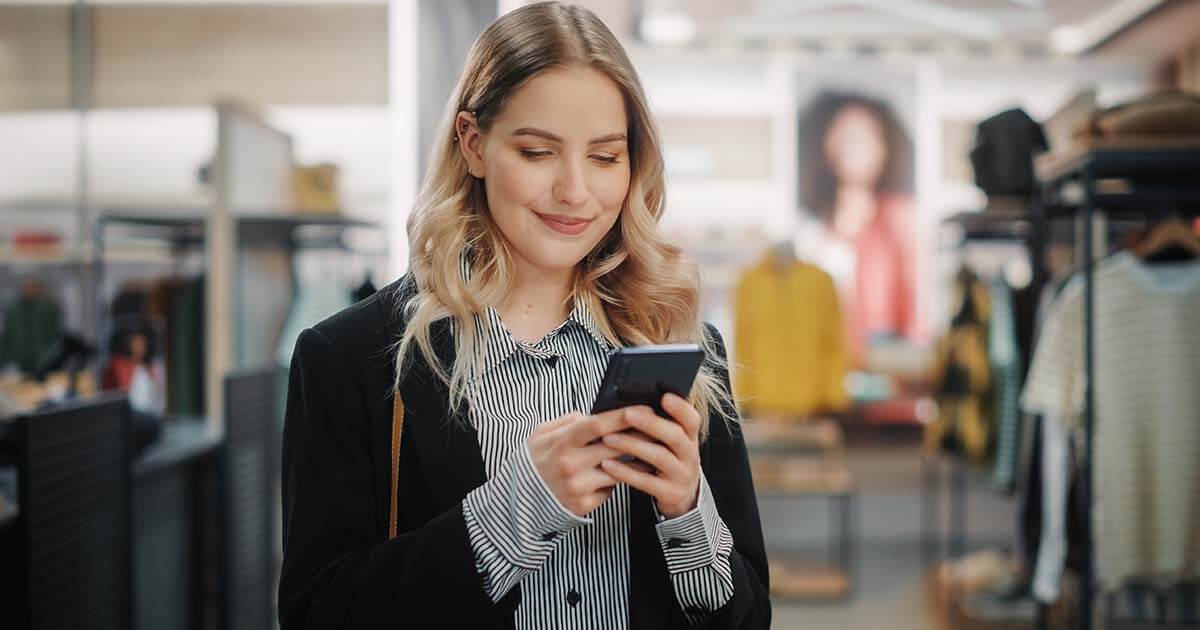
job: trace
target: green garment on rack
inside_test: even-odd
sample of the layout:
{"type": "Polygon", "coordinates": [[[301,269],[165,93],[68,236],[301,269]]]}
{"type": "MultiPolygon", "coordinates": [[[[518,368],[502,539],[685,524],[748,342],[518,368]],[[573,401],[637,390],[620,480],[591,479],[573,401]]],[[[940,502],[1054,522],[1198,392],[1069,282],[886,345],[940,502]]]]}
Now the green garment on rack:
{"type": "Polygon", "coordinates": [[[0,335],[0,367],[15,363],[22,372],[31,372],[42,355],[60,339],[63,333],[60,310],[56,303],[44,297],[21,298],[9,306],[5,314],[3,331],[0,335]]]}
{"type": "Polygon", "coordinates": [[[205,308],[205,281],[203,276],[176,288],[173,292],[169,328],[171,352],[168,357],[167,376],[170,413],[177,415],[197,415],[205,413],[205,341],[203,319],[205,308]]]}

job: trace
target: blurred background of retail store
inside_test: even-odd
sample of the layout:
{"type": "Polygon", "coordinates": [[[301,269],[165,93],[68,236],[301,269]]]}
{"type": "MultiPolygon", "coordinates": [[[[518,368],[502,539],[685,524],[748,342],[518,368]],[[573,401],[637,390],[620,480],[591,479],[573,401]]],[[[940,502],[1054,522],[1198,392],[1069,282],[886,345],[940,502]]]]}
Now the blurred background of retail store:
{"type": "MultiPolygon", "coordinates": [[[[729,342],[769,550],[777,628],[1085,628],[1196,627],[1200,567],[1200,401],[1185,383],[1200,383],[1200,41],[1200,0],[590,0],[633,58],[662,127],[669,187],[663,228],[702,267],[702,313],[729,342]]],[[[472,40],[489,23],[520,0],[117,0],[0,2],[0,602],[31,627],[61,627],[59,614],[91,615],[99,628],[271,627],[279,556],[278,445],[287,368],[298,332],[398,278],[407,268],[406,218],[417,193],[431,140],[472,40]]]]}

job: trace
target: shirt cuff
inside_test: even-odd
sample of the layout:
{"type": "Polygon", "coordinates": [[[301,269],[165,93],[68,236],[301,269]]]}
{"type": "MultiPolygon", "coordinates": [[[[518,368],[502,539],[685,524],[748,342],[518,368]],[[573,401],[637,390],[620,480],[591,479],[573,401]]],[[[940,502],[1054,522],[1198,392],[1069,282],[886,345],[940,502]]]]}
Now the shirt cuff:
{"type": "Polygon", "coordinates": [[[717,558],[722,530],[726,528],[719,515],[708,484],[702,472],[696,508],[682,515],[668,519],[659,513],[656,504],[654,509],[659,522],[656,529],[669,572],[675,574],[711,566],[717,558]]]}
{"type": "Polygon", "coordinates": [[[579,517],[565,508],[536,472],[526,444],[508,457],[495,476],[465,496],[463,507],[470,542],[484,589],[496,602],[527,574],[540,568],[553,551],[562,535],[578,527],[593,522],[590,518],[579,517]]]}
{"type": "Polygon", "coordinates": [[[696,509],[672,519],[664,519],[658,514],[660,522],[656,528],[679,606],[691,625],[701,625],[713,611],[718,610],[730,600],[734,591],[730,559],[733,548],[732,536],[719,514],[706,479],[702,473],[696,509]]]}

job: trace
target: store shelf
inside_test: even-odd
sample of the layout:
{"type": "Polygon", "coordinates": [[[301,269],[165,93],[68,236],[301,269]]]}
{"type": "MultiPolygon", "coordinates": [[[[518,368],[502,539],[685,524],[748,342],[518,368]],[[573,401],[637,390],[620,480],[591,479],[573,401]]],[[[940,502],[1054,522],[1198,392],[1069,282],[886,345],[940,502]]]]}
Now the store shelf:
{"type": "Polygon", "coordinates": [[[743,434],[747,447],[757,458],[760,454],[784,452],[792,454],[802,453],[815,454],[834,454],[841,455],[843,451],[843,435],[840,427],[834,420],[820,419],[794,422],[787,418],[772,421],[764,419],[759,414],[754,421],[743,424],[743,434]]]}
{"type": "Polygon", "coordinates": [[[771,595],[778,597],[792,599],[834,600],[848,597],[852,591],[852,581],[850,576],[845,570],[827,567],[809,567],[794,565],[777,560],[769,560],[769,567],[771,578],[771,595]]]}
{"type": "MultiPolygon", "coordinates": [[[[924,587],[927,605],[932,617],[933,627],[939,630],[1027,630],[1036,626],[1033,602],[994,606],[999,610],[981,611],[968,604],[969,594],[951,578],[952,570],[949,564],[939,564],[926,574],[924,587]]],[[[1059,603],[1049,609],[1046,617],[1047,627],[1054,628],[1072,627],[1069,611],[1064,597],[1059,603]]]]}
{"type": "Polygon", "coordinates": [[[1158,179],[1189,181],[1194,182],[1196,160],[1200,160],[1200,139],[1192,138],[1179,139],[1136,137],[1090,142],[1068,151],[1041,155],[1035,161],[1038,178],[1045,184],[1052,184],[1063,179],[1078,177],[1085,167],[1090,168],[1092,177],[1097,179],[1150,177],[1158,179]]]}
{"type": "Polygon", "coordinates": [[[985,210],[980,212],[961,212],[943,219],[943,225],[956,226],[962,230],[961,239],[975,241],[1023,241],[1029,237],[1031,229],[1031,222],[1028,212],[996,211],[985,210]]]}
{"type": "MultiPolygon", "coordinates": [[[[376,223],[347,217],[339,214],[282,214],[236,216],[239,241],[250,245],[268,243],[323,244],[332,245],[339,242],[342,232],[349,229],[362,229],[379,230],[383,227],[376,223]]],[[[105,212],[98,221],[102,227],[115,226],[134,231],[138,237],[164,240],[180,246],[200,245],[205,239],[206,216],[201,214],[183,215],[105,212]]]]}
{"type": "Polygon", "coordinates": [[[3,245],[0,248],[0,265],[59,266],[67,266],[85,262],[78,253],[67,251],[60,247],[43,247],[34,249],[26,248],[15,248],[11,246],[3,245]]]}
{"type": "MultiPolygon", "coordinates": [[[[0,265],[22,267],[50,267],[89,266],[95,263],[92,247],[86,245],[78,247],[59,247],[40,250],[30,250],[26,248],[14,248],[10,246],[0,246],[0,265]]],[[[134,264],[170,264],[178,262],[178,256],[161,243],[136,243],[130,242],[104,248],[104,262],[111,264],[129,263],[134,264]]]]}
{"type": "Polygon", "coordinates": [[[1050,215],[1073,213],[1089,194],[1093,205],[1110,213],[1143,213],[1168,207],[1177,208],[1192,206],[1200,207],[1200,161],[1200,140],[1193,138],[1184,140],[1136,139],[1093,143],[1068,152],[1041,156],[1035,163],[1038,176],[1044,186],[1043,201],[1050,215]],[[1092,190],[1084,189],[1084,180],[1091,182],[1092,190]]]}
{"type": "Polygon", "coordinates": [[[756,487],[760,495],[777,494],[815,496],[845,496],[854,492],[854,479],[841,463],[832,464],[817,460],[795,457],[779,458],[756,456],[752,462],[752,468],[756,487]]]}

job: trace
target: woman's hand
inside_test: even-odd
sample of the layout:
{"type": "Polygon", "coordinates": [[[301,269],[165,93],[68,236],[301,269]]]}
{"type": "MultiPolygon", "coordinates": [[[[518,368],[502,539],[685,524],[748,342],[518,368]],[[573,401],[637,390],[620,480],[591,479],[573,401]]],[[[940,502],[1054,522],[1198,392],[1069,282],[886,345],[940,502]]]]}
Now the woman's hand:
{"type": "Polygon", "coordinates": [[[631,455],[657,470],[657,474],[639,469],[636,465],[606,458],[600,465],[611,477],[655,498],[660,514],[668,518],[680,516],[696,508],[701,473],[698,439],[701,418],[695,408],[683,398],[668,393],[662,400],[662,407],[674,420],[663,419],[646,406],[626,408],[628,424],[638,432],[610,433],[604,436],[603,443],[624,454],[631,455]]]}
{"type": "Polygon", "coordinates": [[[602,461],[620,456],[619,452],[598,440],[605,435],[628,428],[626,408],[590,416],[576,412],[570,413],[535,428],[528,441],[531,458],[536,471],[562,505],[577,516],[584,517],[605,501],[611,494],[618,481],[599,466],[602,461]]]}

